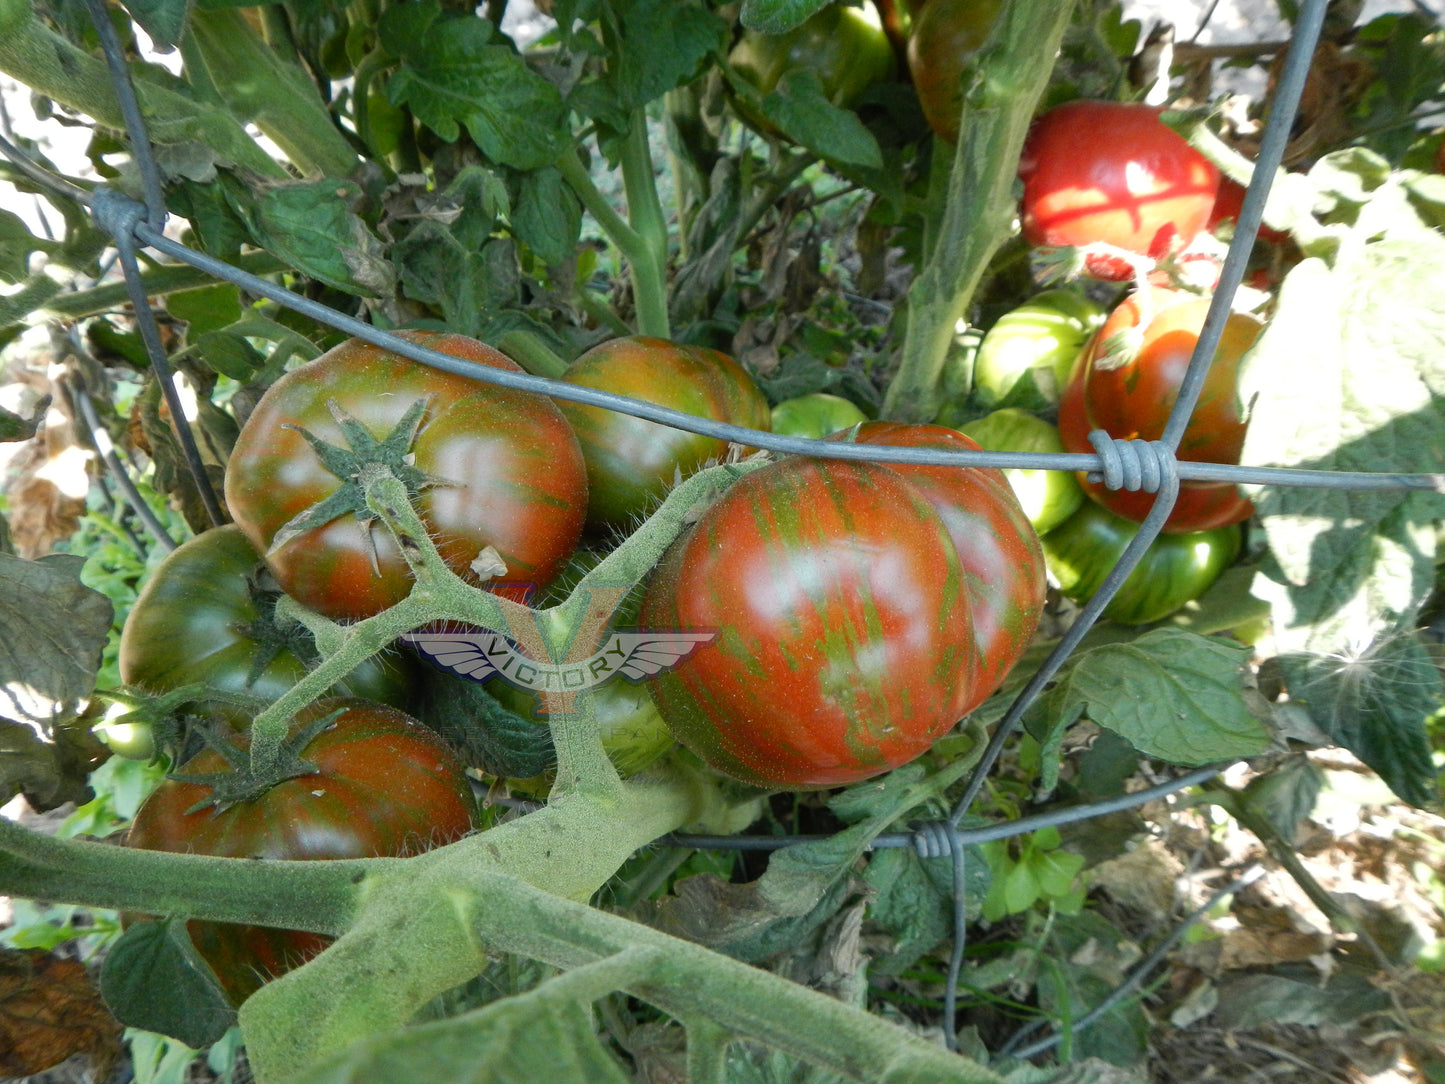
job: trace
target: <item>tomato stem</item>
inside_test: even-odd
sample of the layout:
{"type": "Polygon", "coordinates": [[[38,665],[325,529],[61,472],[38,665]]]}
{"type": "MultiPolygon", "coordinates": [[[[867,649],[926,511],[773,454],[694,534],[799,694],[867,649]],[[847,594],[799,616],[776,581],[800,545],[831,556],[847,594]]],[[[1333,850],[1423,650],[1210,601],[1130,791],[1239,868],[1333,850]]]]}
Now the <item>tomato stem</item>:
{"type": "MultiPolygon", "coordinates": [[[[1005,3],[979,57],[964,111],[941,214],[933,196],[925,217],[937,222],[936,242],[908,294],[908,320],[900,366],[885,397],[882,416],[900,421],[931,421],[940,407],[943,368],[956,326],[964,316],[994,252],[1011,234],[1017,164],[1034,110],[1048,82],[1074,0],[1011,0],[1005,3]]],[[[935,140],[935,154],[946,148],[935,140]]]]}

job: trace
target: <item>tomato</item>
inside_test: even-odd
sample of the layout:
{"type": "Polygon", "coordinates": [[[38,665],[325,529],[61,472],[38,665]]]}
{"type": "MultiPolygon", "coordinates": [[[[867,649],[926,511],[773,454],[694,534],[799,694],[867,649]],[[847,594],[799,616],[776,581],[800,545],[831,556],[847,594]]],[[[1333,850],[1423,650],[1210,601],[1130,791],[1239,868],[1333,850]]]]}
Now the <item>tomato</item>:
{"type": "MultiPolygon", "coordinates": [[[[870,87],[894,78],[897,64],[893,49],[871,4],[864,8],[830,3],[791,31],[773,36],[746,29],[728,56],[729,67],[763,96],[774,91],[784,75],[791,71],[806,70],[816,74],[829,101],[842,108],[852,108],[870,87]]],[[[748,106],[741,107],[750,122],[759,122],[748,106]]]]}
{"type": "MultiPolygon", "coordinates": [[[[302,627],[278,628],[271,613],[279,593],[254,548],[235,524],[211,529],[181,545],[156,568],[142,589],[122,629],[118,661],[124,683],[159,694],[196,682],[225,693],[250,695],[264,702],[276,699],[305,674],[316,653],[310,635],[302,627]]],[[[376,656],[366,661],[335,687],[332,692],[404,706],[413,674],[398,655],[376,656]]],[[[239,729],[250,724],[250,714],[232,707],[213,708],[239,729]]]]}
{"type": "MultiPolygon", "coordinates": [[[[585,460],[589,490],[588,521],[598,526],[629,527],[652,512],[679,477],[686,477],[727,453],[728,443],[602,408],[558,400],[558,405],[576,434],[585,460]]],[[[562,378],[569,383],[637,398],[709,419],[764,430],[770,427],[768,402],[750,376],[736,361],[719,351],[647,337],[629,336],[604,342],[576,358],[562,378]]]]}
{"type": "MultiPolygon", "coordinates": [[[[1130,625],[1157,622],[1200,596],[1238,556],[1242,545],[1240,528],[1232,525],[1205,531],[1158,535],[1103,612],[1103,617],[1130,625]]],[[[1138,529],[1138,524],[1115,515],[1094,502],[1086,501],[1071,518],[1044,537],[1043,546],[1050,570],[1066,597],[1082,603],[1093,597],[1138,529]]]]}
{"type": "MultiPolygon", "coordinates": [[[[1155,259],[1188,245],[1207,225],[1219,184],[1218,169],[1159,119],[1161,108],[1142,104],[1077,99],[1055,107],[1035,120],[1024,146],[1018,171],[1024,187],[1020,213],[1023,236],[1031,245],[1083,247],[1102,243],[1155,259]]],[[[1134,274],[1128,261],[1106,254],[1086,255],[1085,269],[1096,278],[1126,280],[1134,274]]]]}
{"type": "Polygon", "coordinates": [[[1007,405],[1039,410],[1057,403],[1079,352],[1108,315],[1102,306],[1074,290],[1059,288],[1042,292],[1001,317],[985,334],[974,361],[974,393],[979,405],[988,409],[1007,405]]]}
{"type": "MultiPolygon", "coordinates": [[[[1018,498],[1020,506],[1037,532],[1042,535],[1068,518],[1086,498],[1074,474],[1068,471],[1044,469],[1003,469],[1003,473],[1018,498]]],[[[961,427],[961,431],[987,450],[1018,452],[1060,453],[1066,451],[1056,426],[1026,411],[1015,408],[1004,408],[961,427]]]]}
{"type": "MultiPolygon", "coordinates": [[[[1092,452],[1086,433],[1099,428],[1120,439],[1160,440],[1209,307],[1209,299],[1153,288],[1145,299],[1133,294],[1116,308],[1099,332],[1075,373],[1078,386],[1069,388],[1060,404],[1059,429],[1068,452],[1092,452]],[[1111,343],[1117,335],[1134,332],[1145,315],[1151,317],[1131,355],[1111,355],[1111,343]]],[[[1239,359],[1254,343],[1263,325],[1254,317],[1236,313],[1229,316],[1214,360],[1177,452],[1180,460],[1237,464],[1247,424],[1241,413],[1236,390],[1239,359]]],[[[1163,529],[1171,533],[1204,530],[1239,522],[1252,515],[1253,504],[1233,484],[1218,482],[1181,481],[1179,499],[1163,529]]],[[[1081,472],[1081,485],[1095,500],[1129,519],[1141,522],[1153,503],[1154,494],[1108,489],[1100,482],[1092,482],[1081,472]]]]}
{"type": "MultiPolygon", "coordinates": [[[[1246,191],[1245,187],[1227,177],[1221,176],[1219,187],[1207,226],[1210,231],[1214,231],[1227,222],[1232,225],[1237,221],[1246,191]]],[[[1257,233],[1258,240],[1273,244],[1281,244],[1292,240],[1287,232],[1275,229],[1262,222],[1257,233]]]]}
{"type": "MultiPolygon", "coordinates": [[[[339,709],[342,713],[300,753],[320,771],[280,782],[257,797],[221,808],[186,811],[211,793],[205,785],[170,779],[142,804],[130,829],[127,845],[144,849],[242,858],[304,860],[400,856],[453,841],[473,828],[476,808],[470,785],[460,765],[434,733],[399,711],[354,699],[319,701],[298,717],[309,722],[339,709]]],[[[215,970],[228,994],[239,1003],[267,980],[316,955],[329,941],[320,934],[195,921],[187,926],[200,954],[215,970]]],[[[227,770],[220,753],[207,749],[186,763],[185,773],[213,773],[227,770]]]]}
{"type": "MultiPolygon", "coordinates": [[[[973,637],[978,658],[974,689],[965,699],[961,714],[972,710],[999,686],[1027,647],[1039,623],[1046,591],[1044,558],[1036,534],[1002,471],[992,468],[888,464],[927,498],[949,531],[968,586],[973,637]]],[[[969,437],[944,426],[867,422],[845,438],[856,442],[954,450],[978,450],[981,446],[969,437]]]]}
{"type": "MultiPolygon", "coordinates": [[[[381,525],[364,525],[349,511],[273,547],[276,532],[296,515],[336,492],[342,484],[298,431],[303,428],[325,442],[345,446],[346,440],[327,406],[333,401],[379,441],[388,436],[417,401],[427,403],[423,421],[407,457],[431,482],[416,495],[417,509],[446,562],[458,575],[480,585],[486,581],[471,567],[485,548],[492,547],[507,567],[497,583],[549,583],[577,545],[586,512],[586,474],[581,452],[565,418],[549,399],[435,370],[353,338],[283,376],[265,393],[240,433],[226,470],[225,497],[236,523],[265,558],[282,589],[311,608],[336,619],[361,619],[399,602],[410,591],[412,576],[390,533],[381,525]]],[[[482,364],[520,371],[508,357],[465,336],[410,330],[399,333],[412,342],[482,364]]]]}
{"type": "Polygon", "coordinates": [[[771,431],[776,434],[812,438],[821,438],[867,420],[866,415],[852,402],[839,396],[819,392],[786,400],[771,408],[771,431]]]}
{"type": "Polygon", "coordinates": [[[917,15],[908,42],[909,69],[926,119],[938,137],[950,143],[957,142],[963,105],[962,80],[965,69],[986,41],[1002,5],[1002,0],[932,0],[917,15]]]}
{"type": "Polygon", "coordinates": [[[676,737],[714,768],[761,788],[790,789],[836,786],[868,778],[916,758],[955,724],[974,685],[975,661],[967,583],[946,526],[927,499],[898,472],[882,465],[791,456],[749,473],[728,489],[664,555],[645,592],[640,624],[649,629],[718,629],[720,637],[650,683],[653,699],[676,737]]]}

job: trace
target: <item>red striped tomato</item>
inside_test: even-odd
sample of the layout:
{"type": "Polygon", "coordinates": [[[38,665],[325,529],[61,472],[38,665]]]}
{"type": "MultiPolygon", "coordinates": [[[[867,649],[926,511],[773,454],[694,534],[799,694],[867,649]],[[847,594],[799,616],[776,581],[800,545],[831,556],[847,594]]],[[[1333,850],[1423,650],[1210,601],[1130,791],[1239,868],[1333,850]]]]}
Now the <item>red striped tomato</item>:
{"type": "Polygon", "coordinates": [[[977,659],[973,644],[968,585],[947,526],[924,493],[888,466],[798,457],[782,460],[747,475],[725,493],[664,556],[645,595],[640,624],[650,629],[716,629],[720,637],[650,685],[657,706],[677,738],[714,767],[739,779],[769,789],[828,787],[865,779],[916,758],[960,718],[974,689],[977,659]]]}
{"type": "MultiPolygon", "coordinates": [[[[462,767],[434,733],[401,712],[361,700],[320,701],[299,716],[305,722],[341,708],[345,711],[309,742],[300,755],[318,766],[319,772],[280,782],[256,798],[220,808],[186,811],[211,794],[203,784],[168,780],[147,799],[132,824],[127,844],[144,849],[260,859],[339,859],[398,856],[446,844],[472,829],[476,803],[462,767]]],[[[329,941],[318,934],[194,920],[187,926],[200,954],[215,970],[228,994],[239,1003],[263,983],[319,953],[329,941]]],[[[208,748],[184,765],[187,774],[224,772],[227,766],[220,754],[208,748]]]]}
{"type": "MultiPolygon", "coordinates": [[[[892,464],[929,501],[948,529],[966,577],[972,616],[972,633],[978,657],[974,689],[961,710],[966,714],[997,689],[1029,644],[1040,620],[1046,592],[1045,562],[1039,539],[1002,471],[996,469],[892,464]]],[[[971,438],[945,426],[871,422],[860,426],[853,438],[856,442],[956,450],[980,450],[981,446],[971,438]]]]}

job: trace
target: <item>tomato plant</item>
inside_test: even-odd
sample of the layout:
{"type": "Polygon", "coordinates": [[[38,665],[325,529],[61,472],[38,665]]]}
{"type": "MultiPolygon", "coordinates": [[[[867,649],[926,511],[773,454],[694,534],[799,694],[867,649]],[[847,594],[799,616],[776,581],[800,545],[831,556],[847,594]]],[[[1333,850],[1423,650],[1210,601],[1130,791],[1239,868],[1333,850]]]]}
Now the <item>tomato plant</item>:
{"type": "MultiPolygon", "coordinates": [[[[122,629],[119,651],[120,675],[126,683],[153,692],[167,692],[188,684],[204,684],[219,692],[250,695],[265,703],[275,699],[303,675],[316,653],[309,634],[299,626],[280,628],[272,613],[279,593],[254,547],[234,524],[210,529],[181,545],[156,568],[135,602],[122,629]]],[[[334,694],[359,697],[404,708],[412,675],[400,656],[373,656],[335,687],[334,694]]],[[[251,713],[229,705],[213,706],[237,728],[250,724],[251,713]]]]}
{"type": "MultiPolygon", "coordinates": [[[[1092,452],[1086,434],[1101,428],[1117,439],[1158,440],[1162,435],[1209,307],[1208,299],[1155,288],[1144,298],[1132,294],[1114,310],[1081,360],[1060,404],[1059,427],[1066,451],[1092,452]]],[[[1236,389],[1239,361],[1258,336],[1263,325],[1250,315],[1230,314],[1217,351],[1177,452],[1181,460],[1238,463],[1246,429],[1236,389]]],[[[1170,532],[1204,530],[1242,521],[1252,514],[1253,504],[1230,483],[1183,481],[1177,503],[1163,529],[1170,532]]],[[[1153,504],[1153,494],[1110,489],[1080,473],[1081,485],[1096,501],[1139,523],[1153,504]]]]}
{"type": "Polygon", "coordinates": [[[951,143],[957,141],[963,102],[962,76],[972,57],[986,41],[1002,5],[1000,0],[932,0],[917,13],[908,41],[908,57],[910,73],[926,119],[939,138],[951,143]]]}
{"type": "MultiPolygon", "coordinates": [[[[1219,183],[1219,170],[1159,119],[1160,108],[1141,104],[1078,99],[1055,107],[1037,119],[1030,132],[1018,167],[1023,186],[1020,214],[1023,236],[1030,244],[1049,247],[1107,245],[1156,260],[1189,244],[1209,221],[1219,183]]],[[[1128,280],[1134,273],[1129,262],[1105,251],[1085,254],[1085,268],[1093,277],[1128,280]]]]}
{"type": "MultiPolygon", "coordinates": [[[[580,355],[562,377],[569,383],[634,397],[706,418],[767,431],[771,413],[765,397],[745,370],[733,359],[719,351],[642,336],[627,336],[605,342],[580,355]]],[[[585,460],[589,492],[588,517],[593,524],[616,526],[633,525],[657,505],[676,480],[725,455],[728,442],[673,428],[603,408],[559,400],[559,406],[575,432],[585,460]]]]}
{"type": "MultiPolygon", "coordinates": [[[[1068,518],[1086,498],[1075,477],[1067,471],[1004,468],[1002,472],[1017,496],[1021,509],[1041,536],[1068,518]]],[[[1017,408],[1004,408],[963,426],[960,431],[986,449],[996,451],[1056,453],[1066,451],[1056,426],[1035,415],[1017,408]]]]}
{"type": "MultiPolygon", "coordinates": [[[[238,858],[311,860],[398,856],[454,841],[472,829],[476,801],[461,766],[434,733],[399,711],[358,699],[320,700],[299,717],[303,724],[340,712],[299,751],[318,771],[278,782],[257,797],[220,808],[193,808],[211,795],[205,784],[177,779],[166,780],[141,806],[129,831],[127,845],[141,849],[186,852],[238,858]]],[[[193,921],[187,925],[197,948],[235,1001],[241,1002],[263,983],[315,955],[328,943],[326,937],[304,932],[193,921]]],[[[217,750],[207,749],[182,766],[186,774],[225,772],[228,763],[217,750]]]]}
{"type": "Polygon", "coordinates": [[[943,520],[923,492],[887,466],[790,457],[748,474],[730,489],[668,550],[650,581],[640,616],[645,628],[719,629],[719,639],[651,681],[652,697],[677,738],[715,768],[746,782],[771,789],[825,787],[866,779],[917,757],[958,720],[974,686],[976,665],[967,581],[943,520]]]}
{"type": "Polygon", "coordinates": [[[1038,294],[1001,316],[985,334],[975,357],[973,375],[974,393],[980,406],[990,408],[1009,406],[1037,409],[1056,404],[1080,351],[1108,315],[1104,307],[1077,291],[1058,287],[1038,294]]]}
{"type": "MultiPolygon", "coordinates": [[[[1039,622],[1045,598],[1044,561],[1037,536],[1004,474],[995,468],[889,464],[929,501],[948,529],[965,576],[969,594],[973,637],[978,657],[974,688],[964,701],[963,712],[971,711],[998,687],[1029,644],[1039,622]]],[[[978,450],[981,446],[970,437],[943,426],[868,422],[845,437],[856,442],[954,450],[978,450]]]]}
{"type": "Polygon", "coordinates": [[[867,420],[867,416],[852,402],[839,396],[823,393],[815,393],[782,401],[773,407],[771,413],[771,431],[781,435],[816,438],[821,438],[867,420]]]}
{"type": "MultiPolygon", "coordinates": [[[[476,583],[484,582],[473,566],[484,549],[495,549],[506,571],[494,574],[498,582],[544,584],[554,577],[578,542],[586,508],[586,475],[581,453],[566,419],[547,398],[446,374],[353,338],[286,374],[268,389],[243,428],[231,456],[225,479],[226,501],[237,524],[264,557],[283,590],[314,610],[335,618],[362,619],[402,599],[410,589],[410,570],[389,533],[347,509],[277,540],[278,533],[300,515],[338,493],[344,483],[308,442],[302,431],[339,449],[355,443],[332,414],[332,403],[358,422],[373,444],[391,437],[404,443],[389,450],[397,468],[411,468],[421,517],[454,572],[476,583]],[[425,409],[414,435],[397,430],[417,403],[425,409]]],[[[414,331],[401,333],[411,342],[494,367],[518,369],[500,352],[461,335],[414,331]]]]}
{"type": "Polygon", "coordinates": [[[841,108],[852,108],[873,85],[892,79],[896,73],[896,57],[871,2],[861,7],[829,3],[791,31],[774,35],[746,29],[727,57],[732,71],[763,95],[773,92],[786,74],[800,69],[817,75],[826,99],[841,108]]]}
{"type": "MultiPolygon", "coordinates": [[[[1232,525],[1201,531],[1158,535],[1105,609],[1102,616],[1125,624],[1146,624],[1161,620],[1200,596],[1239,555],[1242,544],[1240,527],[1232,525]]],[[[1049,568],[1065,596],[1081,603],[1093,597],[1138,529],[1137,524],[1087,500],[1071,517],[1041,540],[1049,568]]]]}

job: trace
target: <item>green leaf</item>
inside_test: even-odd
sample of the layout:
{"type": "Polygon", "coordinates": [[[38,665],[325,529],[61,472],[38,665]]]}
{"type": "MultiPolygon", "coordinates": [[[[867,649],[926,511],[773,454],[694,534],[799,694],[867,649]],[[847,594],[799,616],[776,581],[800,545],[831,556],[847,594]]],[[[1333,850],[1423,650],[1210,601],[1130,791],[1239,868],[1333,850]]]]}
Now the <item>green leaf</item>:
{"type": "Polygon", "coordinates": [[[632,110],[658,98],[668,91],[695,78],[708,56],[720,53],[726,46],[728,27],[723,20],[703,6],[683,0],[634,0],[622,6],[621,25],[622,54],[618,62],[614,83],[621,109],[632,110]]]}
{"type": "Polygon", "coordinates": [[[183,918],[134,923],[107,951],[100,975],[100,993],[113,1014],[124,1025],[169,1036],[193,1048],[205,1047],[221,1038],[237,1017],[213,972],[194,949],[183,918]]]}
{"type": "Polygon", "coordinates": [[[531,778],[542,774],[555,764],[555,755],[549,729],[506,709],[480,684],[429,667],[419,691],[418,717],[439,732],[459,754],[466,765],[505,778],[531,778]]]}
{"type": "Polygon", "coordinates": [[[776,35],[792,30],[828,4],[832,0],[744,0],[740,14],[740,20],[745,27],[765,34],[776,35]]]}
{"type": "Polygon", "coordinates": [[[1270,735],[1244,705],[1243,668],[1251,649],[1228,639],[1203,637],[1175,629],[1163,628],[1150,631],[1130,642],[1104,645],[1082,652],[1048,697],[1047,713],[1053,718],[1077,718],[1080,713],[1127,739],[1144,754],[1177,764],[1197,765],[1259,754],[1270,746],[1270,735]]]}
{"type": "Polygon", "coordinates": [[[784,74],[775,91],[764,97],[762,105],[764,115],[783,132],[819,156],[845,165],[877,169],[883,166],[882,153],[875,138],[854,113],[836,106],[829,102],[818,74],[809,69],[794,69],[784,74]]]}
{"type": "Polygon", "coordinates": [[[446,226],[434,221],[424,221],[392,249],[406,296],[439,307],[450,330],[473,336],[478,334],[486,317],[515,299],[519,284],[514,245],[510,240],[495,239],[476,249],[466,247],[446,226]]]}
{"type": "Polygon", "coordinates": [[[438,19],[439,5],[428,3],[389,8],[379,27],[379,35],[400,53],[402,63],[386,85],[390,102],[408,106],[417,118],[448,143],[457,140],[462,126],[491,160],[523,171],[551,164],[564,147],[566,110],[559,90],[535,71],[509,45],[491,44],[492,24],[474,15],[438,19]]]}
{"type": "Polygon", "coordinates": [[[520,198],[510,221],[516,238],[528,246],[548,266],[561,265],[572,258],[581,232],[581,206],[575,194],[555,168],[547,167],[528,175],[522,184],[520,198]]]}
{"type": "Polygon", "coordinates": [[[112,619],[112,605],[105,596],[83,585],[79,578],[84,559],[78,555],[58,554],[31,561],[0,552],[0,715],[46,729],[55,721],[74,716],[92,692],[112,619]]]}
{"type": "Polygon", "coordinates": [[[166,299],[166,310],[171,316],[188,324],[188,338],[193,341],[205,332],[221,330],[241,319],[242,309],[239,288],[227,282],[171,293],[166,299]]]}
{"type": "MultiPolygon", "coordinates": [[[[1373,242],[1332,270],[1316,259],[1300,263],[1285,280],[1277,313],[1241,369],[1240,394],[1254,402],[1242,463],[1339,471],[1445,472],[1445,300],[1432,284],[1445,274],[1445,239],[1419,228],[1407,238],[1373,242]]],[[[1445,497],[1430,492],[1338,490],[1280,486],[1263,489],[1255,498],[1278,574],[1256,581],[1254,593],[1272,604],[1280,646],[1285,651],[1334,652],[1412,619],[1433,585],[1434,521],[1445,515],[1445,497]]]]}
{"type": "Polygon", "coordinates": [[[253,347],[244,337],[219,331],[206,332],[199,336],[191,352],[214,371],[243,383],[251,379],[266,363],[266,357],[253,347]]]}
{"type": "Polygon", "coordinates": [[[1125,999],[1083,1031],[1072,1032],[1073,1022],[1100,1003],[1124,979],[1126,968],[1138,958],[1138,950],[1108,920],[1095,913],[1085,912],[1075,915],[1053,915],[1044,950],[1052,964],[1039,970],[1038,994],[1041,1007],[1051,1014],[1069,1037],[1061,1051],[1063,1061],[1094,1056],[1117,1066],[1138,1064],[1147,1048],[1149,1026],[1138,999],[1125,999]]]}
{"type": "Polygon", "coordinates": [[[163,52],[169,52],[180,42],[191,7],[191,0],[126,0],[125,6],[135,20],[163,52]]]}
{"type": "Polygon", "coordinates": [[[9,211],[0,210],[0,283],[17,284],[23,282],[28,275],[29,255],[36,251],[50,251],[55,247],[51,242],[35,237],[22,219],[9,211]]]}
{"type": "Polygon", "coordinates": [[[1426,719],[1440,707],[1442,692],[1441,676],[1425,647],[1412,632],[1385,636],[1363,651],[1329,656],[1293,654],[1280,656],[1279,663],[1291,700],[1305,705],[1314,721],[1336,742],[1368,764],[1401,799],[1420,808],[1432,804],[1439,796],[1426,719]]]}
{"type": "MultiPolygon", "coordinates": [[[[913,848],[891,848],[874,851],[862,876],[872,893],[868,906],[869,923],[894,939],[892,951],[871,961],[870,974],[898,975],[953,934],[954,913],[952,860],[948,858],[922,859],[913,848]]],[[[985,858],[977,846],[965,849],[965,905],[967,913],[977,916],[993,879],[985,858]]]]}
{"type": "Polygon", "coordinates": [[[351,208],[361,195],[356,183],[324,180],[268,188],[249,206],[237,206],[239,212],[249,216],[249,224],[257,243],[305,274],[346,293],[365,296],[389,296],[395,291],[395,273],[388,261],[382,243],[351,208]]]}
{"type": "Polygon", "coordinates": [[[1313,811],[1323,783],[1323,771],[1303,754],[1297,754],[1272,770],[1253,779],[1244,789],[1243,798],[1249,809],[1265,819],[1285,842],[1294,843],[1301,822],[1313,811]]]}
{"type": "Polygon", "coordinates": [[[550,982],[534,990],[448,1020],[418,1025],[398,1032],[365,1039],[291,1077],[292,1084],[374,1084],[378,1081],[407,1081],[416,1084],[535,1084],[540,1081],[629,1084],[630,1079],[599,1039],[590,1003],[548,995],[550,982]]]}

